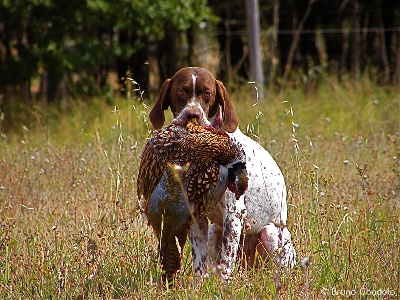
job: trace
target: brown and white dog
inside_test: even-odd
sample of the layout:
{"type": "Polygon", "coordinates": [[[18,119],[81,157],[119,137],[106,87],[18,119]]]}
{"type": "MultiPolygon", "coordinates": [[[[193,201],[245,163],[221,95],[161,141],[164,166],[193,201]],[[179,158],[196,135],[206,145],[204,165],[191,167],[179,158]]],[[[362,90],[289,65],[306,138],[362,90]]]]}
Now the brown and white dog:
{"type": "Polygon", "coordinates": [[[239,120],[223,83],[215,79],[213,75],[205,68],[182,68],[170,79],[166,80],[161,89],[157,100],[149,116],[155,129],[159,129],[164,125],[165,119],[164,111],[170,108],[174,116],[172,123],[184,125],[191,119],[196,118],[202,126],[211,125],[219,129],[223,129],[235,140],[241,144],[246,154],[246,165],[249,179],[247,192],[237,200],[234,194],[227,190],[219,205],[207,216],[211,223],[209,227],[208,221],[205,217],[191,226],[189,233],[193,259],[194,274],[200,276],[205,275],[208,268],[218,264],[222,269],[221,273],[223,278],[229,282],[236,263],[242,234],[244,234],[243,250],[248,267],[254,266],[256,249],[263,259],[270,257],[285,266],[291,267],[295,265],[296,254],[291,239],[291,235],[286,226],[287,214],[286,191],[285,183],[282,173],[274,160],[267,151],[256,142],[242,133],[238,127],[239,120]]]}

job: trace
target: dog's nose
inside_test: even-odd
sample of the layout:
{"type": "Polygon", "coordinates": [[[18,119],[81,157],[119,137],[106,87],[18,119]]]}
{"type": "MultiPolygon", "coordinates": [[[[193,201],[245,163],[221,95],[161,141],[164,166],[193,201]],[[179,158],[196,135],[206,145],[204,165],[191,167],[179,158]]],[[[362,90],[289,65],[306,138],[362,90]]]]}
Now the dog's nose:
{"type": "Polygon", "coordinates": [[[184,114],[186,119],[189,121],[190,120],[195,119],[199,120],[201,116],[201,114],[199,110],[197,109],[195,110],[190,110],[188,111],[184,114]]]}
{"type": "Polygon", "coordinates": [[[202,115],[200,110],[199,109],[195,107],[191,107],[184,110],[172,121],[172,123],[177,125],[184,126],[191,120],[196,119],[199,123],[202,115]]]}

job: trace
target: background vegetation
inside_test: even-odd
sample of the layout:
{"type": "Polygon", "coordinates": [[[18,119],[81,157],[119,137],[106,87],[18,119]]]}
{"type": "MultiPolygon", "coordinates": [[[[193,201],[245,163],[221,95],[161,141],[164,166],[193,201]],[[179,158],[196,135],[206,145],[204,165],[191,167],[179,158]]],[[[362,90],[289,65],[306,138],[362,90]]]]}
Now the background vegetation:
{"type": "Polygon", "coordinates": [[[0,299],[103,299],[122,298],[145,299],[171,298],[186,299],[236,298],[325,299],[353,296],[358,299],[381,298],[392,299],[400,296],[399,240],[400,210],[400,100],[399,96],[400,36],[400,4],[389,0],[363,1],[319,1],[309,0],[269,1],[260,3],[264,70],[266,75],[266,100],[258,102],[254,86],[248,83],[248,54],[243,1],[111,1],[0,0],[0,299]],[[189,246],[185,246],[183,266],[176,288],[168,290],[161,288],[161,271],[157,261],[156,240],[143,215],[139,212],[135,186],[140,153],[152,129],[146,117],[162,81],[173,74],[180,66],[197,65],[210,68],[228,87],[240,119],[242,130],[262,144],[276,159],[286,178],[289,199],[289,225],[300,262],[294,270],[277,270],[272,262],[255,270],[236,270],[232,284],[228,286],[219,281],[215,270],[194,290],[189,246]],[[133,77],[141,87],[131,81],[127,77],[133,77]],[[310,263],[300,263],[305,257],[310,263]]]}
{"type": "MultiPolygon", "coordinates": [[[[140,84],[146,95],[157,92],[162,82],[183,66],[196,65],[209,68],[232,89],[238,86],[234,83],[254,80],[249,73],[249,51],[244,0],[218,1],[171,0],[165,1],[90,0],[84,1],[30,0],[0,0],[0,92],[3,96],[3,101],[13,101],[16,94],[26,101],[40,100],[46,103],[102,93],[110,94],[123,92],[126,76],[135,78],[140,84]]],[[[303,82],[315,73],[324,72],[344,81],[351,79],[355,82],[366,75],[375,82],[383,84],[400,84],[400,5],[399,1],[381,0],[328,1],[324,0],[294,0],[284,1],[274,0],[260,3],[261,42],[263,62],[267,88],[274,87],[284,88],[296,81],[303,82]]]]}
{"type": "MultiPolygon", "coordinates": [[[[298,254],[299,264],[293,271],[279,270],[271,263],[251,271],[236,270],[232,284],[228,286],[221,283],[213,273],[194,291],[189,245],[185,247],[182,270],[177,288],[166,290],[160,286],[161,272],[157,260],[157,245],[155,237],[139,210],[135,187],[139,156],[149,133],[150,126],[147,120],[148,106],[134,97],[113,99],[115,108],[100,99],[89,102],[76,101],[73,108],[62,114],[56,109],[40,106],[29,107],[29,112],[20,116],[19,131],[2,135],[0,149],[0,298],[5,299],[74,299],[123,298],[146,299],[165,298],[190,299],[250,299],[261,298],[300,299],[343,298],[343,293],[354,294],[357,299],[382,298],[396,298],[400,293],[399,247],[400,201],[400,135],[399,128],[400,98],[397,90],[378,87],[366,80],[357,90],[329,78],[322,78],[321,88],[307,95],[300,89],[288,89],[278,94],[269,94],[267,102],[257,104],[254,88],[245,84],[242,91],[231,95],[242,123],[242,129],[262,144],[276,159],[286,177],[289,199],[289,225],[298,254]],[[302,269],[300,262],[305,257],[311,259],[311,264],[302,269]]],[[[22,106],[15,114],[28,109],[22,106]]]]}

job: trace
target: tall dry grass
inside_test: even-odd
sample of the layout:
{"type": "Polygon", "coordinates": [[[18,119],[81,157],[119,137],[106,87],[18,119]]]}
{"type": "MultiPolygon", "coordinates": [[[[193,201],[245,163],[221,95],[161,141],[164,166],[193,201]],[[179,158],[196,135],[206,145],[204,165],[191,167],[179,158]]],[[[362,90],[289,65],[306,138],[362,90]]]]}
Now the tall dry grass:
{"type": "MultiPolygon", "coordinates": [[[[68,112],[62,113],[39,106],[19,108],[27,118],[21,118],[14,132],[3,132],[0,143],[0,298],[5,299],[105,299],[122,298],[145,299],[163,298],[192,299],[300,299],[340,299],[348,296],[360,299],[380,298],[391,299],[400,297],[399,235],[400,213],[400,97],[398,91],[373,86],[366,81],[358,89],[345,86],[329,79],[318,90],[306,95],[299,89],[289,89],[280,94],[270,94],[264,103],[256,103],[254,88],[250,86],[231,95],[241,121],[241,127],[268,149],[281,167],[287,182],[289,209],[289,225],[298,255],[299,265],[293,270],[279,272],[276,285],[276,267],[272,262],[255,270],[246,271],[236,270],[231,286],[221,283],[214,274],[204,279],[199,288],[194,291],[189,246],[184,249],[183,266],[176,289],[163,289],[160,284],[161,271],[157,261],[156,240],[144,217],[139,211],[135,188],[139,154],[152,128],[147,120],[148,106],[135,98],[115,99],[115,106],[108,106],[100,98],[90,103],[74,102],[68,112]]],[[[5,112],[2,128],[7,128],[8,117],[19,113],[5,112]]]]}

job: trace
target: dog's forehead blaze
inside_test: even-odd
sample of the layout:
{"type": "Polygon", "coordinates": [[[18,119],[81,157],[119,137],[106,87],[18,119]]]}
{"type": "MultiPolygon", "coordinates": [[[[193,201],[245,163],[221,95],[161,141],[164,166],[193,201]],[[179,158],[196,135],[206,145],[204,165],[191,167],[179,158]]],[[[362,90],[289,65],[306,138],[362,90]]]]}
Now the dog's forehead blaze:
{"type": "Polygon", "coordinates": [[[180,88],[184,88],[191,89],[195,85],[195,90],[212,90],[214,93],[216,88],[215,83],[215,77],[206,69],[200,68],[185,68],[187,69],[182,69],[177,72],[173,77],[174,83],[173,88],[177,89],[180,88]]]}

